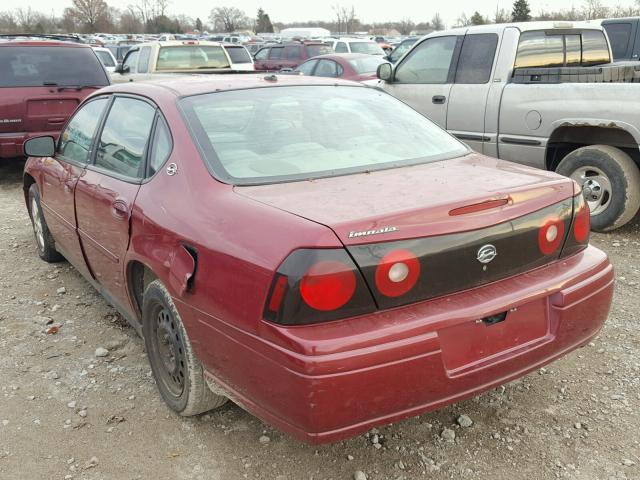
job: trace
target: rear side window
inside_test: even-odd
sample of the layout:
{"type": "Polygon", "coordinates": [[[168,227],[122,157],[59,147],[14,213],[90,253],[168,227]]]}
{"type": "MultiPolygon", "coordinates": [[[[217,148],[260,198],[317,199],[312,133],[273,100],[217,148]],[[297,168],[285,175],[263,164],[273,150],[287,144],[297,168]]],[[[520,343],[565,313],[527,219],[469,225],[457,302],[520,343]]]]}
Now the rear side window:
{"type": "Polygon", "coordinates": [[[455,83],[464,84],[483,84],[489,82],[490,77],[498,41],[498,34],[485,34],[467,35],[464,40],[461,51],[455,81],[455,83]]]}
{"type": "Polygon", "coordinates": [[[269,55],[269,59],[282,59],[283,47],[272,47],[269,55]]]}
{"type": "Polygon", "coordinates": [[[97,86],[108,86],[109,81],[98,59],[90,47],[60,47],[42,46],[24,47],[5,46],[0,49],[0,87],[31,87],[47,85],[56,86],[76,86],[80,85],[97,86]]]}
{"type": "Polygon", "coordinates": [[[516,57],[515,68],[524,68],[574,66],[580,65],[587,66],[608,63],[610,59],[607,42],[603,32],[598,30],[584,30],[579,37],[577,34],[569,34],[565,35],[552,33],[548,34],[543,31],[535,31],[525,32],[521,34],[520,40],[516,57]],[[580,51],[580,59],[578,62],[578,44],[579,40],[581,44],[580,51]]]}
{"type": "Polygon", "coordinates": [[[181,70],[219,68],[225,68],[229,67],[229,62],[222,47],[218,46],[176,46],[162,47],[159,52],[157,61],[156,70],[181,70]]]}
{"type": "Polygon", "coordinates": [[[396,80],[400,83],[433,84],[443,84],[449,82],[449,75],[458,37],[456,36],[445,36],[432,38],[425,40],[413,49],[399,66],[396,72],[396,80]]]}
{"type": "Polygon", "coordinates": [[[319,45],[306,45],[306,51],[308,57],[314,57],[320,55],[329,54],[334,53],[334,50],[328,45],[321,44],[323,45],[317,44],[319,45]]]}
{"type": "Polygon", "coordinates": [[[230,58],[232,63],[238,64],[247,63],[252,63],[251,56],[245,48],[241,46],[235,46],[231,47],[225,47],[230,58]]]}
{"type": "Polygon", "coordinates": [[[156,126],[151,151],[149,158],[148,176],[153,176],[162,166],[168,158],[171,152],[172,146],[172,140],[167,126],[163,118],[159,116],[156,126]]]}
{"type": "Polygon", "coordinates": [[[631,23],[615,23],[613,24],[609,24],[603,25],[606,31],[610,41],[614,59],[616,60],[625,58],[631,38],[632,27],[631,23]]]}
{"type": "Polygon", "coordinates": [[[140,178],[142,171],[142,161],[155,115],[155,108],[143,101],[130,98],[116,98],[110,110],[98,143],[95,165],[117,174],[133,178],[140,178]]]}
{"type": "Polygon", "coordinates": [[[96,129],[101,118],[108,101],[107,97],[102,97],[87,103],[80,108],[71,119],[62,133],[59,140],[57,152],[65,159],[73,163],[84,165],[88,163],[92,144],[96,129]]]}
{"type": "Polygon", "coordinates": [[[149,58],[150,60],[151,47],[144,47],[140,50],[137,69],[137,73],[147,73],[149,69],[149,58]]]}
{"type": "Polygon", "coordinates": [[[324,59],[319,61],[317,66],[314,72],[314,76],[326,77],[330,77],[335,78],[340,76],[343,71],[342,67],[335,62],[331,60],[324,59]]]}
{"type": "Polygon", "coordinates": [[[318,61],[318,60],[313,59],[315,60],[310,60],[302,64],[295,69],[296,72],[300,72],[304,75],[311,75],[312,71],[318,61]]]}
{"type": "Polygon", "coordinates": [[[602,31],[594,30],[587,30],[582,33],[582,65],[597,65],[610,62],[610,58],[607,41],[602,31]]]}

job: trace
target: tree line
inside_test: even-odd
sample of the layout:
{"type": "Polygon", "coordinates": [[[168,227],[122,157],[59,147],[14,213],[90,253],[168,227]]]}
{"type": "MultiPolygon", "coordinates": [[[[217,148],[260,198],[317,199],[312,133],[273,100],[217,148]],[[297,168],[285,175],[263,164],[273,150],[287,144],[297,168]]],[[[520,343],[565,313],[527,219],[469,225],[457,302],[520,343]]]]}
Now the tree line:
{"type": "MultiPolygon", "coordinates": [[[[264,9],[259,8],[255,16],[250,16],[239,8],[222,6],[213,8],[208,18],[203,19],[169,13],[170,0],[137,0],[122,10],[109,5],[105,0],[72,0],[72,4],[61,15],[45,14],[27,7],[19,7],[12,10],[0,11],[0,33],[60,33],[64,32],[93,33],[99,32],[120,33],[184,33],[189,31],[232,32],[247,30],[259,33],[269,33],[289,27],[321,27],[336,33],[368,32],[372,34],[384,34],[392,30],[404,35],[445,29],[445,25],[439,13],[435,12],[431,18],[419,21],[406,17],[396,21],[366,23],[360,20],[353,6],[349,7],[337,4],[332,7],[333,18],[325,20],[290,22],[273,22],[264,9]]],[[[640,0],[630,5],[618,5],[611,7],[604,5],[601,0],[584,0],[582,6],[564,10],[532,12],[528,0],[515,0],[511,9],[497,8],[495,12],[488,13],[474,12],[469,16],[463,12],[452,26],[462,26],[537,20],[582,20],[640,15],[640,0]]]]}

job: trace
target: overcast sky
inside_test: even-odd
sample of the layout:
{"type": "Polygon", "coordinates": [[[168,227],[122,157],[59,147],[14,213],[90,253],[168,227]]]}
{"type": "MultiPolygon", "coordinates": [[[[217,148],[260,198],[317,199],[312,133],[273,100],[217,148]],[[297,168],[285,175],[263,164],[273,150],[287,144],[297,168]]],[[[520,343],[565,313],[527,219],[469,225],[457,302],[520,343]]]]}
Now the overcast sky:
{"type": "MultiPolygon", "coordinates": [[[[365,23],[398,20],[404,17],[409,17],[415,22],[430,20],[436,11],[440,13],[448,27],[464,12],[469,16],[477,9],[481,14],[493,16],[497,6],[511,10],[512,1],[478,0],[456,0],[441,2],[427,2],[423,0],[396,0],[392,2],[364,0],[344,0],[340,1],[328,0],[313,1],[305,0],[272,0],[268,1],[254,0],[217,0],[213,2],[209,0],[172,0],[169,9],[172,14],[183,14],[196,18],[207,19],[212,6],[235,6],[245,11],[252,18],[260,6],[269,14],[272,21],[290,22],[308,20],[329,20],[333,18],[332,6],[338,3],[345,6],[354,6],[358,18],[365,23]]],[[[573,6],[581,8],[583,0],[528,0],[534,14],[542,9],[547,10],[569,9],[573,6]]],[[[25,7],[30,6],[34,9],[49,13],[52,8],[57,15],[66,7],[71,5],[71,0],[23,0],[18,4],[25,7]]],[[[136,0],[106,0],[108,4],[120,8],[124,8],[136,0]]],[[[618,4],[627,5],[633,4],[630,0],[603,0],[602,3],[612,7],[618,4]]],[[[0,7],[1,11],[10,5],[8,1],[0,7]]]]}

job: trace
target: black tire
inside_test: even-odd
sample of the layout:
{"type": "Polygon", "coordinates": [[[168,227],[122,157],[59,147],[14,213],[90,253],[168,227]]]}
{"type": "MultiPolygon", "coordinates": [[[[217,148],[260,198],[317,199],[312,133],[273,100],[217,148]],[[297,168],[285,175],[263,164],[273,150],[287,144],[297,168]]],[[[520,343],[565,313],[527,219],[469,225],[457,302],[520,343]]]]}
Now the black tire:
{"type": "Polygon", "coordinates": [[[63,261],[64,257],[55,249],[55,242],[48,227],[42,211],[39,190],[35,183],[30,186],[28,194],[29,201],[28,208],[32,223],[36,245],[39,257],[43,260],[49,263],[53,263],[63,261]]]}
{"type": "Polygon", "coordinates": [[[604,145],[594,145],[577,149],[568,154],[557,167],[556,172],[574,179],[582,186],[584,195],[591,209],[591,229],[598,232],[604,232],[616,229],[628,223],[636,214],[640,208],[640,171],[635,163],[628,154],[617,148],[604,145]]]}
{"type": "Polygon", "coordinates": [[[167,289],[158,279],[148,285],[144,293],[142,314],[143,318],[143,330],[146,349],[156,383],[162,397],[171,409],[184,416],[196,415],[222,406],[228,400],[224,396],[215,394],[210,390],[205,379],[202,366],[195,356],[192,346],[178,312],[167,289]]]}

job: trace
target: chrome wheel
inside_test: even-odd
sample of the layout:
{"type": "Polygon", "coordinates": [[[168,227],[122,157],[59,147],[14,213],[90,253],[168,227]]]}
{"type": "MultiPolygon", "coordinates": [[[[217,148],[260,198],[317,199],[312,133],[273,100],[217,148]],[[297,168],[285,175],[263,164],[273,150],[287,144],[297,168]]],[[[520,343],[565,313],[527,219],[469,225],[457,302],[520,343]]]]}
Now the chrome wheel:
{"type": "Polygon", "coordinates": [[[186,369],[185,361],[185,351],[181,336],[176,323],[170,311],[162,305],[158,305],[156,311],[155,335],[154,336],[157,354],[159,361],[161,380],[172,395],[179,397],[184,390],[186,369]]]}
{"type": "Polygon", "coordinates": [[[590,210],[592,216],[600,214],[607,209],[611,201],[612,195],[612,185],[610,179],[603,171],[596,167],[590,166],[586,166],[576,170],[571,174],[571,178],[581,185],[585,200],[589,206],[590,210]]]}
{"type": "Polygon", "coordinates": [[[34,232],[38,246],[40,250],[44,250],[45,246],[44,229],[42,221],[42,217],[38,203],[35,197],[31,201],[31,212],[33,224],[34,232]]]}

